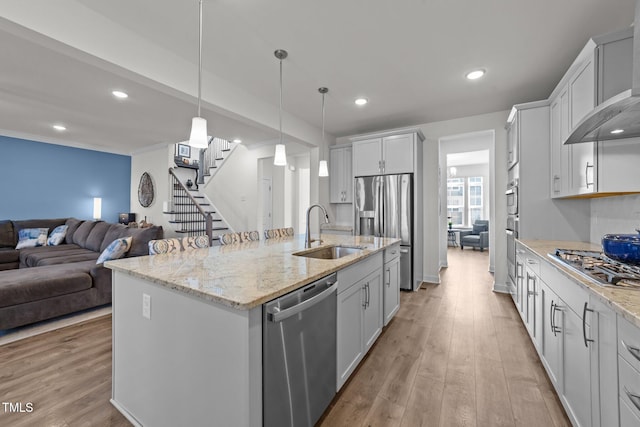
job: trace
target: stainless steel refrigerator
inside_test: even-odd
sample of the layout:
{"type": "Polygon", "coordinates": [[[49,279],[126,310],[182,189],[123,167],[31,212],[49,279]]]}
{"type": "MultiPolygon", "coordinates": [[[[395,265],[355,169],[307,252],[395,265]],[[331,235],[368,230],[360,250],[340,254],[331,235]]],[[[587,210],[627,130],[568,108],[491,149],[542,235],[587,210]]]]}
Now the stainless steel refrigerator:
{"type": "Polygon", "coordinates": [[[390,175],[359,177],[355,177],[355,222],[354,227],[356,235],[383,237],[392,237],[401,239],[401,253],[400,257],[401,281],[400,285],[401,289],[411,290],[413,281],[412,245],[414,221],[413,214],[413,174],[401,174],[399,175],[390,175]]]}

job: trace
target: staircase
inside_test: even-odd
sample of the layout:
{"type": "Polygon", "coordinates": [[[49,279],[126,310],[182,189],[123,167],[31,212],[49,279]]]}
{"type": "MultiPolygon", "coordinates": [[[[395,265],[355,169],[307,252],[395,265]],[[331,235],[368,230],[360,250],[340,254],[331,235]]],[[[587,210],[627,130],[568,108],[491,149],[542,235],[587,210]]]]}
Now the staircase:
{"type": "MultiPolygon", "coordinates": [[[[233,231],[205,194],[201,191],[217,172],[236,146],[228,141],[218,138],[211,138],[207,149],[201,150],[199,163],[204,166],[199,169],[197,183],[188,187],[186,175],[178,166],[169,169],[170,183],[170,191],[169,198],[172,202],[171,209],[163,213],[170,217],[169,222],[176,233],[186,236],[208,235],[209,239],[209,245],[213,245],[219,235],[233,231]]],[[[194,170],[193,166],[182,165],[187,168],[194,170]]],[[[175,165],[181,165],[178,158],[175,165]]]]}

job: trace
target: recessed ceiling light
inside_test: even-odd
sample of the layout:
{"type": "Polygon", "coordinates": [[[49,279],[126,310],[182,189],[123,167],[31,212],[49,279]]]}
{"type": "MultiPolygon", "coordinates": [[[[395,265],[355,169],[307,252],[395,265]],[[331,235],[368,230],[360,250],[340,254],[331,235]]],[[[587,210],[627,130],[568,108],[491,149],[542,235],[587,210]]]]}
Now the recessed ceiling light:
{"type": "Polygon", "coordinates": [[[622,129],[616,129],[609,132],[612,134],[620,134],[624,132],[624,130],[622,129]]]}
{"type": "Polygon", "coordinates": [[[238,143],[242,143],[242,140],[240,139],[233,139],[233,141],[231,142],[238,143]]]}
{"type": "Polygon", "coordinates": [[[115,91],[112,91],[113,96],[117,97],[115,98],[123,99],[128,98],[128,94],[122,91],[117,90],[113,90],[115,91]]]}
{"type": "Polygon", "coordinates": [[[355,100],[355,104],[359,106],[363,106],[367,104],[368,103],[368,99],[366,98],[358,98],[355,100]]]}
{"type": "Polygon", "coordinates": [[[62,125],[57,124],[52,126],[55,130],[56,130],[61,132],[66,130],[66,127],[62,125]]]}
{"type": "Polygon", "coordinates": [[[475,70],[470,72],[466,74],[466,78],[470,80],[474,80],[477,79],[481,77],[485,74],[485,70],[479,69],[480,70],[475,70]]]}

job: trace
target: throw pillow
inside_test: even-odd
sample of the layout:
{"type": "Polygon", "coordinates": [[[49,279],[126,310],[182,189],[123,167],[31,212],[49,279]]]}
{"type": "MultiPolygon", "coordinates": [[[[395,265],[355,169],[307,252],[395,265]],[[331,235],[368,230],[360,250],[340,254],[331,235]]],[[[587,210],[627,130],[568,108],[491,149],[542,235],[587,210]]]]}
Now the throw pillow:
{"type": "Polygon", "coordinates": [[[47,244],[48,228],[27,228],[19,230],[18,235],[18,243],[15,249],[19,249],[31,247],[45,246],[47,244]]]}
{"type": "Polygon", "coordinates": [[[149,255],[163,254],[170,253],[176,253],[181,251],[180,246],[180,240],[175,238],[170,239],[164,239],[152,240],[148,242],[149,255]]]}
{"type": "Polygon", "coordinates": [[[47,245],[52,246],[56,246],[60,244],[64,241],[68,229],[68,225],[62,225],[57,227],[51,232],[47,241],[47,245]]]}
{"type": "Polygon", "coordinates": [[[107,247],[100,255],[97,261],[96,260],[96,264],[100,264],[106,261],[118,259],[123,257],[128,250],[130,249],[132,241],[132,237],[127,237],[125,238],[119,238],[115,240],[110,244],[107,247]]]}

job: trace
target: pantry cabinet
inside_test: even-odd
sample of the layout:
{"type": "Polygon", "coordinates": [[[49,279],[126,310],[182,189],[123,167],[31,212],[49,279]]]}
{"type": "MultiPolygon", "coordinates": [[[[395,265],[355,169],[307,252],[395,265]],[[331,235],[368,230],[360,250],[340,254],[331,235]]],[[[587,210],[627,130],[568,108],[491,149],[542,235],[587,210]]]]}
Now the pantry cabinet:
{"type": "Polygon", "coordinates": [[[329,175],[330,185],[330,203],[352,203],[353,185],[352,162],[352,149],[350,145],[348,146],[330,147],[330,154],[329,165],[330,171],[329,175]]]}

